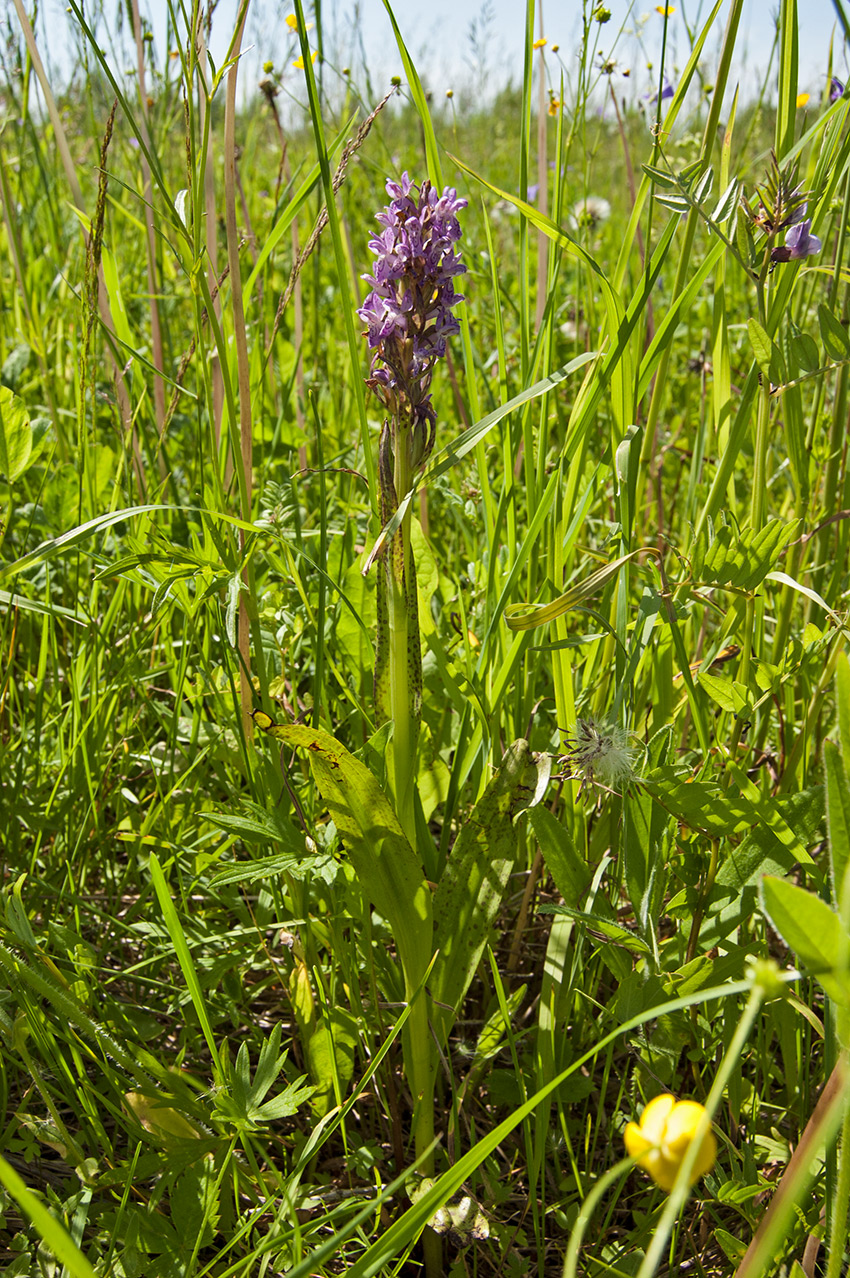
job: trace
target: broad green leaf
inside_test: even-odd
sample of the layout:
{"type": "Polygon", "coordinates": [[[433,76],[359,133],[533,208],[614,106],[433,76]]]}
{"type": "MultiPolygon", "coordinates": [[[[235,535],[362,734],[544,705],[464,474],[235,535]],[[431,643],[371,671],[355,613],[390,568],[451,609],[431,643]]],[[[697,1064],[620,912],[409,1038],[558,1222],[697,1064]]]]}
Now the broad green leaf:
{"type": "Polygon", "coordinates": [[[0,386],[0,473],[11,483],[27,470],[32,450],[32,431],[29,416],[24,402],[5,386],[0,386]]]}
{"type": "Polygon", "coordinates": [[[791,358],[803,372],[810,373],[816,371],[820,366],[819,352],[815,341],[809,334],[798,333],[791,336],[789,346],[791,358]]]}
{"type": "Polygon", "coordinates": [[[812,857],[792,827],[786,822],[778,805],[773,797],[767,798],[741,767],[729,760],[726,765],[729,773],[743,795],[749,802],[765,827],[769,829],[777,841],[788,849],[798,863],[810,866],[814,865],[812,857]]]}
{"type": "Polygon", "coordinates": [[[731,679],[714,675],[707,671],[700,671],[697,677],[699,685],[704,688],[713,701],[725,711],[734,714],[747,714],[752,707],[752,700],[745,685],[731,679]]]}
{"type": "MultiPolygon", "coordinates": [[[[658,900],[657,881],[658,870],[663,863],[661,847],[664,833],[673,818],[641,787],[632,787],[623,794],[623,817],[625,878],[630,900],[643,935],[655,947],[656,943],[654,930],[660,905],[658,900]]],[[[649,746],[650,760],[654,766],[665,764],[669,751],[672,732],[662,729],[653,738],[649,746]]]]}
{"type": "Polygon", "coordinates": [[[591,881],[592,872],[578,852],[565,826],[543,804],[530,809],[529,818],[546,866],[564,903],[576,907],[591,881]]]}
{"type": "Polygon", "coordinates": [[[763,374],[769,375],[770,365],[772,357],[772,341],[764,329],[754,318],[750,318],[747,323],[749,338],[757,362],[763,374]]]}
{"type": "Polygon", "coordinates": [[[435,1002],[432,1015],[441,1044],[445,1040],[464,995],[479,964],[517,858],[517,840],[513,817],[520,808],[525,808],[536,787],[537,772],[525,740],[518,740],[508,748],[499,768],[460,831],[434,897],[435,945],[439,952],[429,986],[435,1002]]]}
{"type": "Polygon", "coordinates": [[[173,1146],[177,1141],[198,1140],[203,1134],[190,1120],[177,1110],[156,1096],[134,1091],[130,1091],[124,1094],[124,1103],[145,1130],[167,1146],[173,1146]]]}
{"type": "Polygon", "coordinates": [[[255,711],[253,721],[269,735],[306,750],[314,780],[347,849],[352,865],[365,893],[390,925],[402,964],[407,997],[413,996],[432,956],[432,924],[430,892],[419,863],[406,838],[389,799],[369,769],[326,732],[300,725],[276,725],[266,713],[255,711]]]}
{"type": "Polygon", "coordinates": [[[827,993],[842,1010],[847,1011],[850,983],[846,969],[847,958],[850,953],[850,939],[837,914],[819,896],[783,879],[767,876],[762,880],[761,891],[763,909],[771,924],[794,953],[802,966],[815,974],[827,993]]]}
{"type": "Polygon", "coordinates": [[[833,360],[840,361],[850,358],[850,338],[844,326],[827,306],[822,303],[818,306],[818,317],[821,335],[825,350],[833,360]]]}
{"type": "Polygon", "coordinates": [[[824,763],[826,790],[827,825],[833,900],[845,925],[850,931],[850,787],[840,751],[831,741],[824,743],[824,763]]]}
{"type": "MultiPolygon", "coordinates": [[[[715,879],[713,899],[737,899],[748,889],[756,886],[765,873],[781,876],[792,872],[799,860],[787,843],[780,841],[773,827],[763,824],[753,829],[738,845],[727,848],[715,879]]],[[[824,806],[824,793],[822,787],[814,787],[798,794],[778,797],[771,802],[785,824],[793,829],[799,840],[809,842],[815,839],[823,818],[824,806]]],[[[811,867],[808,872],[818,878],[811,867]]]]}

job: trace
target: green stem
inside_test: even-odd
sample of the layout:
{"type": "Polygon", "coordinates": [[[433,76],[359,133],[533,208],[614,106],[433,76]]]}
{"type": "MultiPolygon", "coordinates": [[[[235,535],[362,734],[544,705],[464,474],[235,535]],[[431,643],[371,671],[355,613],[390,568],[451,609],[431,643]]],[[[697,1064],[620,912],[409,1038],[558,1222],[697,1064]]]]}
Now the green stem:
{"type": "MultiPolygon", "coordinates": [[[[411,542],[411,514],[409,508],[387,554],[387,593],[389,628],[389,696],[393,733],[390,760],[390,783],[399,821],[412,847],[416,847],[414,793],[419,725],[417,709],[421,688],[421,664],[415,572],[411,542]]],[[[395,440],[393,477],[396,494],[405,494],[412,484],[409,432],[397,427],[395,440]]]]}
{"type": "Polygon", "coordinates": [[[706,1112],[694,1135],[678,1173],[676,1181],[656,1227],[651,1241],[636,1278],[652,1278],[660,1263],[676,1220],[690,1194],[690,1176],[704,1136],[709,1129],[712,1117],[719,1106],[729,1077],[743,1049],[764,997],[764,990],[756,984],[751,990],[749,999],[729,1047],[721,1063],[705,1105],[706,1112]]]}
{"type": "Polygon", "coordinates": [[[582,1241],[591,1217],[602,1198],[612,1184],[634,1165],[635,1160],[631,1157],[626,1157],[620,1161],[600,1178],[583,1202],[577,1219],[570,1236],[563,1271],[563,1278],[576,1278],[578,1257],[582,1241]]]}

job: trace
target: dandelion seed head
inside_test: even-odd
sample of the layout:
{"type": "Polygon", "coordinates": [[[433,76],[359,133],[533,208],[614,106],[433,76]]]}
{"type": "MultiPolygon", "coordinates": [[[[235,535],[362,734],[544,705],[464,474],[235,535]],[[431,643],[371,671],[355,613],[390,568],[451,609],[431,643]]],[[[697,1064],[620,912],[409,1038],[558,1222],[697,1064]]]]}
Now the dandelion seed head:
{"type": "Polygon", "coordinates": [[[566,740],[567,750],[565,757],[577,775],[589,782],[597,780],[610,787],[620,784],[636,776],[636,752],[629,742],[629,734],[617,724],[597,722],[589,718],[578,720],[572,733],[566,740]]]}

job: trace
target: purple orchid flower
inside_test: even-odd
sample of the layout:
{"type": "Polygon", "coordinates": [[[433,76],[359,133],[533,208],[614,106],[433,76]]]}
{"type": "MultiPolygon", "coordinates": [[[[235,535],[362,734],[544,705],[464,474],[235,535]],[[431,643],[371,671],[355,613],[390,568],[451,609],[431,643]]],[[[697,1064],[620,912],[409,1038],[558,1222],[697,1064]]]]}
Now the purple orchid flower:
{"type": "Polygon", "coordinates": [[[367,326],[368,344],[373,353],[368,384],[384,405],[397,428],[412,430],[416,443],[414,451],[417,464],[423,463],[433,446],[436,417],[429,392],[435,360],[445,355],[448,337],[461,331],[452,310],[464,297],[454,290],[453,278],[467,270],[453,247],[462,236],[457,214],[468,202],[457,197],[455,190],[446,186],[441,197],[428,180],[417,186],[405,171],[400,182],[388,181],[385,186],[392,202],[376,216],[384,229],[369,242],[375,260],[371,274],[362,276],[372,289],[357,313],[367,326]]]}

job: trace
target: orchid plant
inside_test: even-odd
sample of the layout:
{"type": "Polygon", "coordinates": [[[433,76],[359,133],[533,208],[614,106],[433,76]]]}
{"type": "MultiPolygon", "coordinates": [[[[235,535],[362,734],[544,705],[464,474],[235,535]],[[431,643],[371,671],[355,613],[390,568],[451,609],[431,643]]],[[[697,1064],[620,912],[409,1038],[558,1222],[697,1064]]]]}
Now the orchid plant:
{"type": "MultiPolygon", "coordinates": [[[[468,204],[447,186],[440,197],[428,180],[417,186],[405,171],[400,182],[387,181],[386,188],[392,202],[376,217],[383,229],[368,246],[376,257],[371,273],[363,277],[373,287],[357,314],[365,321],[372,358],[368,384],[387,411],[379,442],[380,510],[384,525],[392,518],[417,469],[426,462],[433,449],[437,424],[430,391],[434,365],[446,351],[447,337],[460,331],[453,309],[464,297],[455,291],[454,279],[467,271],[455,247],[462,236],[457,214],[468,204]]],[[[384,547],[378,581],[378,625],[375,674],[375,700],[380,722],[393,722],[390,781],[399,819],[411,844],[415,846],[414,776],[421,707],[422,674],[415,567],[410,542],[410,512],[389,544],[384,547]]]]}

